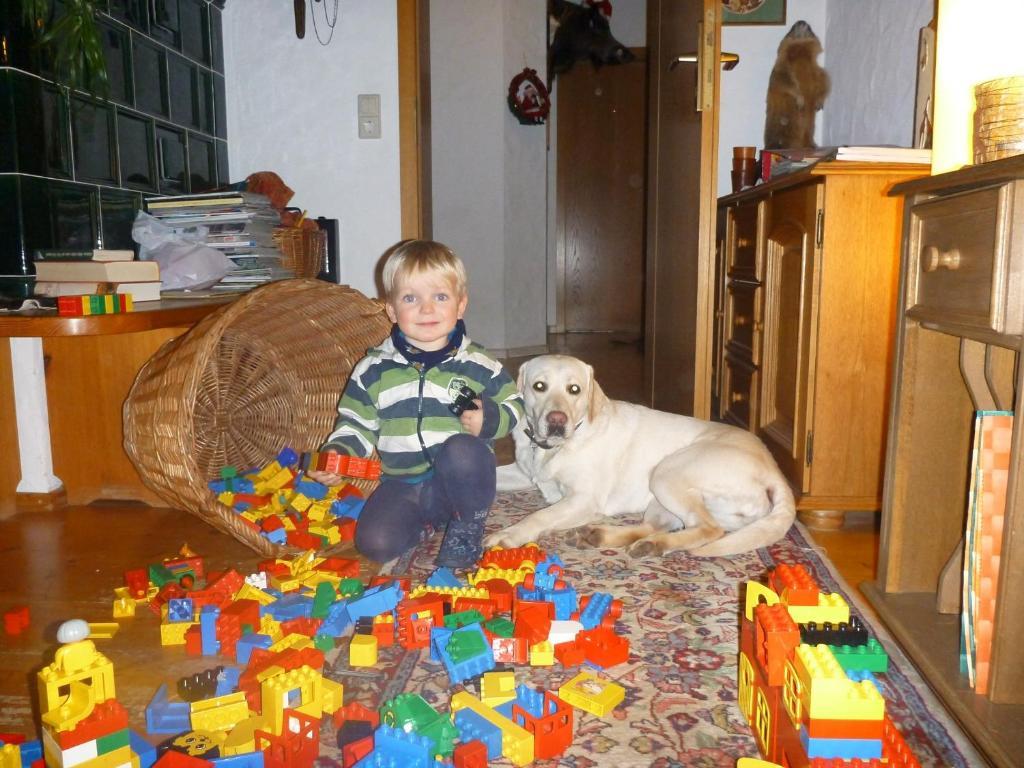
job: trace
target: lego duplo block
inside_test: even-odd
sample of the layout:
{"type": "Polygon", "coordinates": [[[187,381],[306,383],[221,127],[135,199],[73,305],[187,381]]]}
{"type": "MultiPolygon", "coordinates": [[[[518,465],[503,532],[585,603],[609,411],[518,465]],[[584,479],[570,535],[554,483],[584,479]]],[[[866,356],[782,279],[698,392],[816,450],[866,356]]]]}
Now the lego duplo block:
{"type": "Polygon", "coordinates": [[[529,544],[522,547],[505,549],[497,547],[485,551],[479,563],[483,567],[494,566],[504,568],[517,568],[528,564],[531,570],[535,569],[537,564],[543,561],[546,557],[546,553],[535,544],[529,544]]]}
{"type": "Polygon", "coordinates": [[[375,665],[378,659],[378,645],[376,635],[371,635],[357,634],[352,637],[349,647],[349,662],[352,667],[369,667],[375,665]]]}
{"type": "Polygon", "coordinates": [[[186,754],[193,757],[208,759],[219,756],[220,752],[220,746],[228,735],[224,732],[218,733],[202,730],[193,730],[172,738],[167,746],[168,749],[186,754]]]}
{"type": "Polygon", "coordinates": [[[522,584],[528,574],[533,572],[533,564],[524,565],[514,569],[495,567],[479,567],[476,572],[467,575],[468,582],[474,586],[480,586],[485,582],[493,580],[501,580],[514,587],[522,584]]]}
{"type": "Polygon", "coordinates": [[[378,648],[385,648],[390,647],[394,644],[395,638],[395,624],[394,617],[390,614],[379,615],[373,618],[372,634],[377,638],[378,648]]]}
{"type": "Polygon", "coordinates": [[[573,738],[573,709],[549,691],[540,692],[524,685],[517,688],[517,698],[512,707],[512,720],[534,736],[534,756],[538,759],[550,759],[562,754],[571,745],[573,738]]]}
{"type": "Polygon", "coordinates": [[[883,757],[890,768],[921,768],[921,764],[911,750],[903,737],[899,732],[890,718],[885,716],[883,726],[883,757]]]}
{"type": "MultiPolygon", "coordinates": [[[[165,623],[160,625],[160,641],[161,645],[166,646],[185,645],[188,632],[195,625],[183,622],[177,623],[165,623]]],[[[200,628],[200,643],[202,637],[200,628]]]]}
{"type": "Polygon", "coordinates": [[[30,626],[30,613],[28,605],[20,605],[9,609],[3,613],[4,628],[5,632],[10,635],[18,635],[30,626]]]}
{"type": "Polygon", "coordinates": [[[882,755],[882,742],[878,739],[820,738],[810,737],[806,730],[801,729],[798,733],[802,745],[809,759],[819,758],[851,760],[855,759],[862,760],[881,759],[882,755]]]}
{"type": "Polygon", "coordinates": [[[90,714],[84,718],[71,730],[54,732],[55,740],[63,751],[83,743],[116,733],[127,733],[128,721],[127,711],[114,699],[110,699],[105,702],[97,703],[90,714]]]}
{"type": "Polygon", "coordinates": [[[500,729],[502,733],[502,755],[511,761],[514,765],[522,766],[532,762],[534,755],[533,736],[523,728],[511,722],[494,711],[465,691],[459,691],[452,696],[450,706],[452,712],[456,714],[463,709],[469,709],[500,729]]]}
{"type": "Polygon", "coordinates": [[[335,725],[340,727],[343,723],[349,720],[363,721],[370,722],[374,729],[379,725],[380,717],[378,710],[372,710],[357,702],[353,702],[339,708],[334,714],[333,718],[335,725]]]}
{"type": "Polygon", "coordinates": [[[839,664],[847,671],[860,670],[883,673],[888,670],[888,655],[876,639],[870,638],[865,645],[846,645],[838,646],[830,645],[829,647],[839,664]]]}
{"type": "Polygon", "coordinates": [[[585,652],[574,642],[565,642],[553,646],[553,651],[555,659],[564,667],[578,666],[585,661],[585,652]]]}
{"type": "MultiPolygon", "coordinates": [[[[875,685],[869,679],[858,683],[849,678],[826,645],[813,646],[800,645],[796,650],[792,662],[789,666],[800,681],[800,702],[810,718],[835,719],[860,719],[881,720],[885,713],[885,702],[875,685]]],[[[788,679],[784,684],[789,685],[788,679]]]]}
{"type": "Polygon", "coordinates": [[[479,612],[475,610],[466,610],[468,611],[454,612],[442,617],[444,626],[451,629],[455,629],[473,624],[478,624],[484,621],[485,617],[479,612]]]}
{"type": "Polygon", "coordinates": [[[187,702],[199,701],[206,698],[211,698],[217,695],[218,677],[223,670],[224,666],[218,666],[180,678],[177,682],[177,692],[180,699],[187,702]]]}
{"type": "Polygon", "coordinates": [[[191,623],[194,619],[194,613],[193,602],[191,598],[170,598],[167,603],[167,613],[166,617],[168,622],[184,622],[191,623]]]}
{"type": "Polygon", "coordinates": [[[496,663],[523,664],[527,663],[529,656],[528,643],[524,638],[516,637],[499,637],[493,637],[491,642],[492,652],[496,663]]]}
{"type": "Polygon", "coordinates": [[[811,645],[825,644],[830,645],[848,645],[853,646],[866,644],[868,640],[867,630],[860,618],[851,615],[849,622],[843,622],[836,625],[826,621],[822,626],[813,621],[800,626],[801,643],[811,645]]]}
{"type": "Polygon", "coordinates": [[[511,611],[515,596],[515,587],[504,580],[496,579],[489,579],[491,580],[481,581],[475,586],[485,593],[486,591],[487,598],[493,602],[498,613],[507,613],[511,611]]]}
{"type": "Polygon", "coordinates": [[[496,760],[500,758],[502,753],[502,732],[499,727],[472,710],[464,708],[454,714],[454,722],[459,734],[460,741],[465,742],[476,741],[484,745],[487,760],[496,760]]]}
{"type": "Polygon", "coordinates": [[[209,761],[217,768],[264,768],[264,753],[260,752],[251,752],[234,755],[214,758],[209,761]]]}
{"type": "Polygon", "coordinates": [[[162,684],[157,690],[147,706],[145,713],[147,732],[151,734],[177,734],[190,729],[190,705],[185,702],[173,702],[168,699],[167,684],[162,684]]]}
{"type": "Polygon", "coordinates": [[[470,611],[477,611],[483,618],[483,620],[490,620],[496,615],[497,609],[494,601],[488,598],[456,597],[453,604],[453,611],[457,612],[470,611]]]}
{"type": "Polygon", "coordinates": [[[783,680],[785,665],[793,650],[800,644],[801,638],[799,628],[783,604],[759,605],[754,609],[754,622],[755,636],[754,640],[755,658],[761,667],[769,685],[781,685],[783,680]]]}
{"type": "Polygon", "coordinates": [[[554,652],[554,646],[548,640],[534,645],[529,648],[529,662],[531,666],[553,666],[555,661],[554,652]]]}
{"type": "Polygon", "coordinates": [[[138,768],[150,768],[155,762],[157,758],[157,749],[152,745],[136,731],[132,730],[129,733],[129,744],[131,751],[138,759],[139,763],[138,768]]]}
{"type": "Polygon", "coordinates": [[[494,668],[495,664],[492,650],[480,625],[476,624],[454,630],[442,649],[439,649],[442,661],[445,665],[451,683],[456,683],[481,674],[494,668]]]}
{"type": "Polygon", "coordinates": [[[487,672],[482,677],[480,685],[480,698],[483,703],[492,708],[516,698],[516,687],[514,673],[509,671],[501,672],[487,672]]]}
{"type": "Polygon", "coordinates": [[[623,701],[625,697],[625,689],[612,681],[600,678],[590,672],[582,671],[558,689],[558,697],[569,704],[599,717],[604,717],[623,701]]]}
{"type": "Polygon", "coordinates": [[[805,624],[811,622],[822,624],[826,622],[831,622],[836,625],[845,622],[849,622],[850,615],[849,606],[843,597],[837,593],[824,593],[819,595],[818,605],[814,606],[791,605],[787,606],[790,614],[795,622],[799,624],[805,624]]]}
{"type": "Polygon", "coordinates": [[[613,630],[603,626],[598,626],[593,629],[581,631],[576,638],[576,645],[582,649],[587,661],[599,667],[606,668],[626,662],[629,656],[629,642],[627,638],[616,635],[613,630]]]}
{"type": "Polygon", "coordinates": [[[482,742],[478,740],[472,740],[460,744],[456,746],[453,756],[453,760],[454,768],[486,768],[488,761],[488,753],[486,745],[482,742]]]}
{"type": "Polygon", "coordinates": [[[433,761],[433,743],[427,738],[414,732],[406,732],[402,730],[382,725],[374,732],[374,752],[400,766],[411,768],[430,768],[433,761]]]}
{"type": "Polygon", "coordinates": [[[395,609],[402,598],[402,592],[396,584],[374,587],[366,590],[360,597],[348,601],[348,614],[354,620],[364,616],[372,617],[395,609]]]}
{"type": "Polygon", "coordinates": [[[784,563],[778,565],[769,572],[769,585],[786,605],[816,606],[818,604],[819,588],[817,583],[802,564],[793,565],[784,563]]]}
{"type": "Polygon", "coordinates": [[[454,572],[450,568],[444,567],[438,567],[425,579],[425,584],[429,586],[463,587],[467,585],[462,580],[455,576],[454,572]]]}
{"type": "Polygon", "coordinates": [[[209,699],[192,702],[190,712],[190,720],[193,729],[205,731],[228,731],[250,716],[245,695],[241,691],[209,699]]]}
{"type": "Polygon", "coordinates": [[[37,681],[43,724],[59,731],[69,730],[91,713],[95,704],[115,697],[113,665],[106,657],[96,651],[94,643],[89,639],[65,644],[56,650],[53,663],[37,672],[37,681]],[[66,694],[61,690],[67,685],[66,694]]]}
{"type": "Polygon", "coordinates": [[[514,623],[514,632],[515,636],[524,638],[530,646],[548,639],[551,623],[551,618],[546,609],[538,607],[551,604],[517,602],[514,623]]]}
{"type": "Polygon", "coordinates": [[[250,633],[242,636],[237,642],[235,647],[236,655],[236,661],[241,665],[247,664],[254,648],[268,649],[273,643],[272,639],[266,635],[258,633],[250,633]]]}
{"type": "Polygon", "coordinates": [[[322,699],[322,676],[320,672],[307,666],[301,667],[276,674],[262,681],[261,688],[262,729],[277,736],[281,731],[285,710],[293,710],[318,720],[323,716],[322,699]]]}
{"type": "Polygon", "coordinates": [[[622,607],[621,601],[615,599],[608,593],[595,593],[592,595],[586,596],[580,600],[581,609],[578,617],[573,617],[578,619],[583,625],[584,629],[591,629],[600,625],[613,626],[616,619],[621,615],[622,607]]]}
{"type": "Polygon", "coordinates": [[[812,738],[835,739],[869,739],[882,740],[884,720],[855,720],[833,719],[809,718],[805,716],[801,724],[802,729],[812,738]]]}

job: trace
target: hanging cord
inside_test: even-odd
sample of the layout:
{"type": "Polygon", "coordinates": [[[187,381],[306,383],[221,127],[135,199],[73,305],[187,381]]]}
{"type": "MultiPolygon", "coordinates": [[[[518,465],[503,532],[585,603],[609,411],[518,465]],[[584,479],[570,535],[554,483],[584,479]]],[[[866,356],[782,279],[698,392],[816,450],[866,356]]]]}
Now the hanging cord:
{"type": "Polygon", "coordinates": [[[338,16],[338,10],[339,0],[333,0],[333,4],[334,10],[332,18],[328,11],[327,6],[328,0],[311,0],[311,13],[314,28],[318,42],[323,46],[327,46],[331,41],[338,16]],[[322,39],[320,31],[317,22],[317,18],[316,7],[321,4],[324,9],[324,17],[327,28],[330,30],[326,40],[322,39]]]}

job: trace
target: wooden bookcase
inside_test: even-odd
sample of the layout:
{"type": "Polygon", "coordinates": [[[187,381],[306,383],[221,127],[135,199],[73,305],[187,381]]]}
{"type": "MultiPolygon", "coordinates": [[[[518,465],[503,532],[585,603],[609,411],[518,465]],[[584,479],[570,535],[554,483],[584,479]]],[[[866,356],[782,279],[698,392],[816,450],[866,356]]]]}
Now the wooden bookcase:
{"type": "MultiPolygon", "coordinates": [[[[1017,409],[1024,384],[1019,358],[1024,330],[1024,156],[897,185],[892,194],[905,197],[905,208],[896,348],[883,503],[878,580],[861,588],[930,685],[990,762],[998,766],[1020,766],[1024,749],[1024,655],[1020,648],[1024,624],[1024,478],[1023,419],[1015,419],[999,575],[989,696],[976,695],[960,670],[960,613],[939,613],[940,579],[964,532],[975,408],[1017,409]]],[[[942,594],[956,596],[956,566],[948,572],[953,589],[942,594]]]]}

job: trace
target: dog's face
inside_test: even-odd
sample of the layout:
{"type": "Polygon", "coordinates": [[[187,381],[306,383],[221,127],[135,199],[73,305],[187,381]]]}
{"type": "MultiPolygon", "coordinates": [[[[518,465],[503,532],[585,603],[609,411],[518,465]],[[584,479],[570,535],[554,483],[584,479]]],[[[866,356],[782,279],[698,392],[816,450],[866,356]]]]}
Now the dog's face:
{"type": "Polygon", "coordinates": [[[570,439],[581,424],[594,418],[608,400],[594,379],[593,368],[579,359],[563,355],[546,355],[530,359],[519,368],[518,387],[523,396],[527,422],[537,440],[550,446],[559,445],[570,439]]]}
{"type": "Polygon", "coordinates": [[[568,71],[577,60],[589,58],[596,67],[606,64],[623,64],[633,61],[635,56],[612,35],[608,20],[596,7],[578,4],[564,0],[549,0],[549,14],[558,25],[549,50],[549,78],[568,71]]]}

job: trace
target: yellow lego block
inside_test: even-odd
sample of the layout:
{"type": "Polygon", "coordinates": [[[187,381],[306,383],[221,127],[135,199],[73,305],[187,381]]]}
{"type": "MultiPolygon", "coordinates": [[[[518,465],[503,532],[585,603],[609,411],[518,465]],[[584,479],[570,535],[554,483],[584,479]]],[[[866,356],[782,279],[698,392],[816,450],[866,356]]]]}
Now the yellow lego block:
{"type": "Polygon", "coordinates": [[[136,604],[134,600],[128,597],[119,597],[114,600],[112,606],[112,614],[113,618],[130,618],[134,617],[136,604]]]}
{"type": "Polygon", "coordinates": [[[520,584],[525,580],[526,575],[535,571],[535,565],[528,561],[522,564],[518,569],[507,569],[495,567],[480,568],[473,574],[468,574],[467,579],[472,586],[479,582],[494,579],[499,579],[507,582],[513,586],[520,584]]]}
{"type": "Polygon", "coordinates": [[[532,666],[553,666],[555,662],[554,651],[554,645],[549,641],[543,641],[530,647],[529,652],[529,664],[532,666]]]}
{"type": "Polygon", "coordinates": [[[754,758],[748,758],[744,757],[737,760],[736,768],[783,768],[776,763],[774,763],[754,758]]]}
{"type": "Polygon", "coordinates": [[[313,504],[313,500],[301,493],[296,493],[290,500],[290,506],[295,510],[299,512],[304,512],[313,504]]]}
{"type": "Polygon", "coordinates": [[[259,633],[269,636],[273,642],[280,640],[283,635],[280,622],[276,620],[269,614],[265,614],[260,619],[260,624],[259,633]]]}
{"type": "Polygon", "coordinates": [[[184,645],[186,641],[185,638],[186,633],[193,624],[189,622],[170,622],[160,624],[160,639],[161,645],[167,646],[184,645]]]}
{"type": "Polygon", "coordinates": [[[333,503],[333,500],[320,500],[313,503],[306,511],[307,517],[312,521],[320,522],[328,519],[330,515],[330,509],[333,503]]]}
{"type": "Polygon", "coordinates": [[[817,622],[819,626],[827,622],[837,624],[849,621],[849,606],[843,597],[837,593],[820,593],[817,606],[787,606],[788,611],[795,622],[799,624],[804,624],[810,622],[817,622]]]}
{"type": "Polygon", "coordinates": [[[281,465],[275,460],[274,460],[261,469],[256,475],[257,478],[261,480],[268,480],[280,473],[282,469],[281,465]]]}
{"type": "Polygon", "coordinates": [[[515,766],[525,766],[534,760],[534,738],[532,734],[501,715],[465,691],[460,691],[451,696],[450,709],[453,715],[461,709],[469,709],[500,729],[502,733],[502,755],[511,761],[515,766]]]}
{"type": "Polygon", "coordinates": [[[273,643],[268,649],[272,652],[278,652],[289,649],[295,649],[300,650],[304,648],[313,647],[313,641],[307,636],[296,633],[290,633],[273,643]]]}
{"type": "MultiPolygon", "coordinates": [[[[268,579],[268,585],[279,591],[287,593],[297,591],[302,585],[302,581],[294,576],[290,575],[280,576],[270,575],[268,579]]],[[[288,526],[286,521],[285,527],[287,530],[288,526]]],[[[291,529],[294,530],[294,523],[291,529]]]]}
{"type": "Polygon", "coordinates": [[[322,690],[321,699],[323,712],[326,714],[332,714],[343,706],[343,700],[344,688],[342,684],[326,678],[322,678],[322,690]]]}
{"type": "Polygon", "coordinates": [[[481,700],[486,706],[493,708],[516,698],[514,672],[490,672],[484,673],[480,686],[481,700]]]}
{"type": "Polygon", "coordinates": [[[253,716],[241,722],[228,733],[220,748],[221,755],[225,757],[245,753],[253,752],[255,748],[255,733],[257,729],[263,730],[263,720],[261,716],[253,716]]]}
{"type": "Polygon", "coordinates": [[[308,529],[310,534],[315,535],[322,536],[328,540],[329,545],[339,544],[341,540],[340,533],[335,525],[313,525],[311,524],[308,529]]]}
{"type": "Polygon", "coordinates": [[[229,491],[225,491],[218,494],[217,498],[218,502],[227,507],[232,507],[234,502],[234,493],[229,491]]]}
{"type": "Polygon", "coordinates": [[[240,516],[254,523],[258,524],[265,516],[258,512],[252,509],[248,509],[239,513],[240,516]]]}
{"type": "Polygon", "coordinates": [[[244,583],[235,596],[234,600],[252,600],[257,602],[262,605],[268,605],[275,602],[276,598],[272,595],[253,585],[248,583],[244,583]]]}
{"type": "Polygon", "coordinates": [[[885,702],[877,688],[870,680],[855,682],[848,677],[828,646],[821,644],[814,646],[802,644],[795,651],[791,666],[801,685],[800,700],[809,718],[857,720],[882,720],[885,713],[885,702]]]}
{"type": "Polygon", "coordinates": [[[604,717],[623,701],[625,696],[625,688],[611,681],[599,678],[590,672],[585,671],[578,674],[559,688],[558,693],[559,698],[573,706],[600,717],[604,717]]]}
{"type": "Polygon", "coordinates": [[[199,731],[229,731],[250,716],[249,710],[244,692],[238,692],[194,702],[190,706],[190,721],[193,728],[199,731]]]}
{"type": "Polygon", "coordinates": [[[376,636],[371,634],[354,634],[350,643],[349,650],[349,662],[352,667],[369,667],[375,665],[378,659],[378,640],[376,636]]]}
{"type": "Polygon", "coordinates": [[[120,629],[120,625],[115,622],[109,622],[97,623],[89,622],[88,626],[90,630],[90,638],[105,639],[110,639],[114,637],[120,629]]]}
{"type": "Polygon", "coordinates": [[[21,753],[19,746],[15,744],[5,744],[0,747],[0,768],[22,768],[21,753]]]}
{"type": "Polygon", "coordinates": [[[94,643],[89,639],[65,644],[56,650],[53,663],[37,672],[38,697],[44,724],[58,731],[72,730],[79,722],[91,713],[95,704],[115,697],[113,665],[106,657],[96,651],[94,643]]]}
{"type": "Polygon", "coordinates": [[[171,744],[175,748],[193,757],[208,759],[206,756],[214,749],[219,749],[227,737],[227,732],[215,732],[196,729],[172,738],[171,744]]]}
{"type": "Polygon", "coordinates": [[[308,666],[303,666],[273,676],[261,682],[261,704],[265,730],[277,735],[281,734],[284,710],[293,709],[319,720],[323,716],[322,685],[322,674],[308,666]]]}
{"type": "Polygon", "coordinates": [[[486,588],[460,587],[429,586],[425,584],[420,584],[412,588],[408,596],[411,599],[430,593],[446,595],[450,595],[454,598],[458,597],[481,598],[485,599],[490,595],[486,588]]]}
{"type": "Polygon", "coordinates": [[[294,476],[290,469],[286,468],[282,468],[281,470],[269,478],[266,479],[266,485],[271,489],[277,490],[282,488],[293,480],[294,476]]]}

